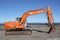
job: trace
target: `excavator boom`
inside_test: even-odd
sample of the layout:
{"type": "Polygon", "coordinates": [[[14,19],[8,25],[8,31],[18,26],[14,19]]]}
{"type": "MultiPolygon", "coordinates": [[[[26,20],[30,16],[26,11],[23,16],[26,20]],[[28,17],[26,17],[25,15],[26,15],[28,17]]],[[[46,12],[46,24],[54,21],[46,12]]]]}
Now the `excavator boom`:
{"type": "Polygon", "coordinates": [[[22,23],[26,22],[27,17],[33,15],[45,13],[47,13],[48,19],[49,24],[52,25],[53,21],[53,19],[51,11],[49,5],[46,10],[42,9],[37,10],[39,9],[35,10],[29,11],[23,14],[22,18],[20,22],[20,24],[24,24],[22,23]]]}

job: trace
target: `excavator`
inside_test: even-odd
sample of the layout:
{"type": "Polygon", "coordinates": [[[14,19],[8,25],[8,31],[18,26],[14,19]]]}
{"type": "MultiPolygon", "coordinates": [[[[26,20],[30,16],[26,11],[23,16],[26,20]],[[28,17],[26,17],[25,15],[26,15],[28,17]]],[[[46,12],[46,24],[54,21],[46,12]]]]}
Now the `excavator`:
{"type": "Polygon", "coordinates": [[[34,15],[38,14],[47,13],[47,16],[48,22],[50,26],[50,28],[48,32],[47,33],[55,32],[55,27],[53,25],[53,18],[52,13],[49,6],[47,7],[45,8],[47,9],[40,9],[28,11],[23,14],[21,18],[17,18],[18,21],[12,21],[6,22],[4,23],[4,27],[6,31],[5,32],[6,35],[13,34],[13,35],[16,34],[20,34],[27,35],[25,34],[30,35],[32,34],[32,30],[26,29],[25,26],[26,20],[28,16],[34,15]]]}

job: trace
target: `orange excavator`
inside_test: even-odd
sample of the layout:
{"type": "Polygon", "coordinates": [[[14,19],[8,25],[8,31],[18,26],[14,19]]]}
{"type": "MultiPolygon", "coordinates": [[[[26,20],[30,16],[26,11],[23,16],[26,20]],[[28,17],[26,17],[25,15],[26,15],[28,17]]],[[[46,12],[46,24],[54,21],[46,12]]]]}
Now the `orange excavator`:
{"type": "Polygon", "coordinates": [[[55,30],[55,29],[53,25],[53,19],[51,11],[49,6],[48,5],[47,9],[41,9],[33,10],[25,12],[21,18],[16,18],[19,20],[15,22],[14,21],[12,22],[13,21],[7,22],[5,22],[4,25],[6,31],[5,34],[32,34],[32,31],[28,29],[25,29],[25,26],[24,26],[26,22],[27,17],[33,15],[38,14],[47,13],[48,21],[49,25],[50,23],[50,28],[48,32],[48,33],[56,31],[55,30]]]}

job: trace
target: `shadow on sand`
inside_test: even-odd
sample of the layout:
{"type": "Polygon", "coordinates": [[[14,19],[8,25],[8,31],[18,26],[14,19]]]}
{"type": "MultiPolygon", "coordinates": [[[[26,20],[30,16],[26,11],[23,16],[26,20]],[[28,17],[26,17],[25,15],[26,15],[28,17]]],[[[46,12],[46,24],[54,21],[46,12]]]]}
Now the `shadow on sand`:
{"type": "Polygon", "coordinates": [[[34,31],[35,31],[43,33],[49,33],[46,31],[39,30],[33,29],[31,30],[34,31]]]}

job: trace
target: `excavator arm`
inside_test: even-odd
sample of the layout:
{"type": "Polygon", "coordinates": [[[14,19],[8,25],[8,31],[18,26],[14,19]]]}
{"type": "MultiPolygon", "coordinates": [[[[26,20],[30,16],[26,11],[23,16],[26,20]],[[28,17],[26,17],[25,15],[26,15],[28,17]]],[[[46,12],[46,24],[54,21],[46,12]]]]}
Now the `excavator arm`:
{"type": "Polygon", "coordinates": [[[44,9],[40,9],[29,11],[23,14],[22,19],[21,17],[20,25],[21,25],[26,22],[27,17],[33,15],[38,14],[47,13],[48,19],[49,24],[52,25],[53,21],[53,19],[51,11],[49,5],[46,10],[44,9]]]}
{"type": "MultiPolygon", "coordinates": [[[[22,19],[21,17],[20,25],[24,24],[25,24],[27,17],[33,15],[38,14],[47,13],[47,18],[48,16],[47,20],[48,18],[48,22],[50,26],[50,28],[48,32],[48,33],[53,32],[55,32],[55,27],[53,25],[53,18],[52,13],[49,6],[48,6],[46,10],[44,9],[40,9],[29,11],[23,14],[22,19]]],[[[23,26],[24,26],[25,25],[23,25],[23,26]]]]}

